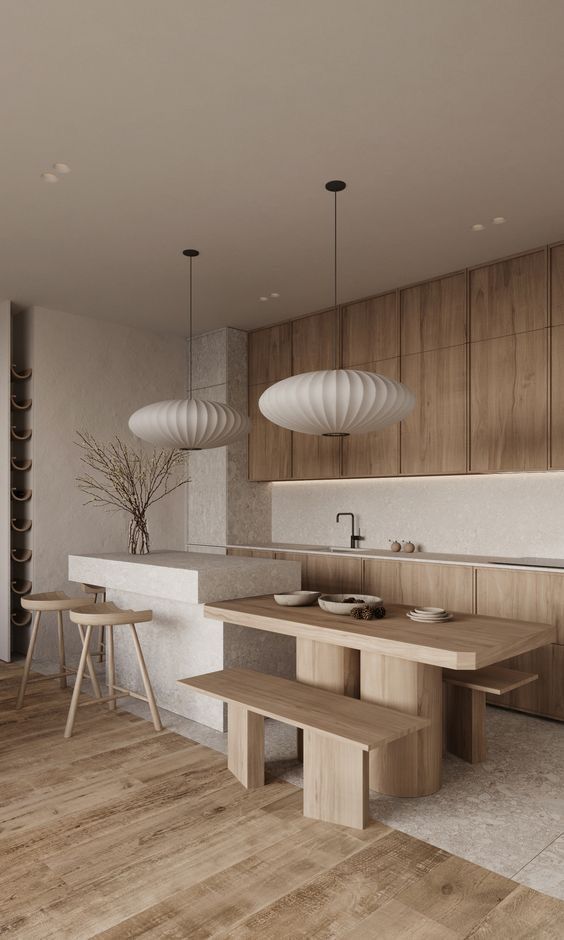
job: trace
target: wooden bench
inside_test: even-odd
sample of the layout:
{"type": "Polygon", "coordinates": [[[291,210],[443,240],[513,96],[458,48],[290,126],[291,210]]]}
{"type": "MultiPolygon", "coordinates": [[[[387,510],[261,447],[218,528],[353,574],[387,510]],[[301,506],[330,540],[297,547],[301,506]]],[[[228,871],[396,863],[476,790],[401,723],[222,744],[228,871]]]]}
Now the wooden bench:
{"type": "Polygon", "coordinates": [[[330,692],[297,682],[245,669],[229,669],[177,681],[228,703],[228,768],[246,788],[264,786],[264,718],[268,717],[304,730],[304,816],[364,829],[368,821],[368,755],[370,751],[428,726],[429,720],[330,692]]]}
{"type": "Polygon", "coordinates": [[[445,722],[445,746],[447,751],[471,763],[477,763],[485,760],[487,751],[485,725],[486,693],[499,696],[536,680],[539,675],[522,672],[498,665],[493,665],[479,670],[471,671],[443,670],[443,677],[446,687],[444,708],[445,722]]]}

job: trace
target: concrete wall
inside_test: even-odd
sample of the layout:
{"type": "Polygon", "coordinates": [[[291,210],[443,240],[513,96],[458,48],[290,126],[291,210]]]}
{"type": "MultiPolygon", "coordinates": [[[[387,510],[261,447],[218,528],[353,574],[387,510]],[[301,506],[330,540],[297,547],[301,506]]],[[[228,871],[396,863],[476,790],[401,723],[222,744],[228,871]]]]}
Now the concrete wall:
{"type": "MultiPolygon", "coordinates": [[[[31,310],[34,378],[33,431],[34,491],[33,506],[34,592],[62,589],[76,592],[76,586],[67,583],[67,555],[127,550],[128,514],[84,505],[85,497],[76,487],[75,478],[81,469],[80,452],[74,443],[77,429],[85,429],[101,440],[109,440],[115,435],[137,446],[145,446],[129,432],[127,424],[130,414],[141,405],[167,398],[183,398],[185,393],[186,369],[184,345],[175,336],[159,334],[37,307],[31,310]]],[[[151,548],[183,549],[185,542],[185,487],[157,504],[150,512],[151,548]]],[[[38,653],[40,658],[55,659],[55,630],[42,630],[38,653]]],[[[76,658],[78,650],[74,628],[66,627],[71,659],[76,658]]]]}
{"type": "MultiPolygon", "coordinates": [[[[247,438],[243,439],[227,447],[192,453],[189,459],[191,481],[188,498],[188,547],[192,550],[225,552],[225,544],[232,542],[261,542],[270,540],[271,524],[270,485],[249,482],[247,478],[247,438]]],[[[193,392],[195,396],[226,403],[247,414],[247,333],[228,328],[195,337],[193,341],[193,392]]]]}

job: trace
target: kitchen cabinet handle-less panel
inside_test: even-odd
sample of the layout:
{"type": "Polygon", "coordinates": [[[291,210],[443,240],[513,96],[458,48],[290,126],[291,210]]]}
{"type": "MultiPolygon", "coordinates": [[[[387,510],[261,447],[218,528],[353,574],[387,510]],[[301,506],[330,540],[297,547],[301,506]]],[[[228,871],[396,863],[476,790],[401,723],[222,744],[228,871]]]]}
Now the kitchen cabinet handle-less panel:
{"type": "Polygon", "coordinates": [[[365,363],[396,358],[399,354],[399,317],[397,305],[397,295],[395,291],[390,293],[347,305],[342,308],[341,334],[342,338],[342,368],[365,369],[365,363]]]}
{"type": "Polygon", "coordinates": [[[557,627],[559,643],[515,657],[504,662],[504,666],[527,672],[538,673],[538,680],[505,696],[503,703],[515,708],[555,718],[564,719],[564,575],[541,572],[510,571],[481,568],[476,570],[477,613],[493,616],[510,617],[525,621],[532,612],[537,621],[552,623],[557,627]]]}
{"type": "Polygon", "coordinates": [[[255,481],[262,481],[283,480],[291,478],[292,472],[292,432],[275,425],[263,416],[258,407],[258,401],[263,392],[268,388],[268,384],[249,386],[249,414],[252,423],[248,441],[248,471],[249,479],[255,481]]]}
{"type": "Polygon", "coordinates": [[[415,606],[439,606],[449,610],[464,613],[473,613],[473,576],[471,567],[451,565],[431,564],[419,562],[373,559],[364,559],[364,570],[363,589],[365,593],[383,597],[384,603],[399,604],[409,604],[415,606]]]}
{"type": "Polygon", "coordinates": [[[421,284],[406,288],[400,291],[401,316],[401,348],[402,356],[452,346],[463,345],[467,340],[466,292],[466,281],[465,272],[427,281],[421,284]]]}
{"type": "Polygon", "coordinates": [[[484,265],[470,271],[470,340],[474,342],[541,329],[548,326],[546,277],[547,257],[545,248],[527,254],[484,265]]]}
{"type": "Polygon", "coordinates": [[[258,330],[249,334],[248,361],[249,385],[269,385],[291,375],[292,365],[291,352],[292,338],[292,326],[289,321],[275,326],[258,330]]]}
{"type": "Polygon", "coordinates": [[[548,430],[547,426],[548,406],[547,381],[548,330],[538,330],[472,343],[470,347],[470,466],[472,471],[484,472],[548,469],[548,430]]]}
{"type": "Polygon", "coordinates": [[[465,473],[467,465],[466,420],[467,365],[466,346],[457,346],[401,357],[401,381],[414,392],[416,400],[414,411],[401,423],[401,474],[426,474],[465,473]]]}
{"type": "MultiPolygon", "coordinates": [[[[396,424],[376,433],[350,436],[342,440],[342,475],[349,478],[379,476],[395,476],[399,474],[400,425],[396,424]]],[[[354,367],[366,371],[371,371],[399,381],[400,377],[399,358],[367,363],[354,367]]]]}

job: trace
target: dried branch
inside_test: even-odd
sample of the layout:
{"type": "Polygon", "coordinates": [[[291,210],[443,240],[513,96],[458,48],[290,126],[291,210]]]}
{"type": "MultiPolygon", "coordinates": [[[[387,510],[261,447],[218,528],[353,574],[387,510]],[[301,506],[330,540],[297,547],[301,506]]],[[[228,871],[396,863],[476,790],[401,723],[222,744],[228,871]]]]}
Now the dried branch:
{"type": "Polygon", "coordinates": [[[112,442],[100,443],[87,431],[78,431],[76,443],[81,452],[81,462],[93,473],[87,472],[76,478],[77,486],[88,498],[85,505],[94,504],[110,511],[125,511],[131,516],[129,540],[130,552],[135,553],[140,548],[141,552],[149,551],[149,537],[147,529],[146,516],[149,507],[188,482],[189,478],[183,473],[180,479],[175,478],[185,460],[183,451],[155,451],[151,453],[133,449],[116,436],[112,442]]]}

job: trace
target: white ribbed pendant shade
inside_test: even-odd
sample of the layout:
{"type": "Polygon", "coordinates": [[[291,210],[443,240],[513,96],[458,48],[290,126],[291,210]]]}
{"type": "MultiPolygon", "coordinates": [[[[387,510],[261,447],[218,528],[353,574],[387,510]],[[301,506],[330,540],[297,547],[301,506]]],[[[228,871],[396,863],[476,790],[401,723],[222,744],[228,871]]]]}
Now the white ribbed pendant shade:
{"type": "Polygon", "coordinates": [[[376,432],[402,420],[410,413],[415,404],[415,396],[405,385],[379,374],[355,370],[327,370],[300,374],[281,380],[266,390],[259,399],[259,409],[266,418],[278,425],[293,431],[314,435],[343,435],[376,432]]]}
{"type": "Polygon", "coordinates": [[[189,398],[182,400],[167,400],[146,405],[132,414],[128,422],[130,430],[139,438],[160,447],[187,450],[197,450],[219,448],[232,443],[250,431],[250,419],[224,403],[195,398],[192,394],[193,367],[192,306],[192,262],[200,253],[195,249],[185,249],[182,254],[189,259],[189,393],[189,398]]]}
{"type": "Polygon", "coordinates": [[[160,447],[190,450],[210,449],[229,445],[250,431],[250,420],[228,405],[218,402],[192,398],[185,400],[173,400],[158,402],[144,406],[131,415],[129,422],[130,430],[141,439],[160,447]]]}

